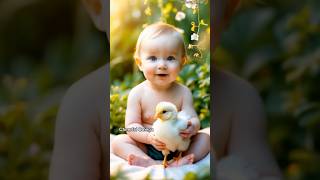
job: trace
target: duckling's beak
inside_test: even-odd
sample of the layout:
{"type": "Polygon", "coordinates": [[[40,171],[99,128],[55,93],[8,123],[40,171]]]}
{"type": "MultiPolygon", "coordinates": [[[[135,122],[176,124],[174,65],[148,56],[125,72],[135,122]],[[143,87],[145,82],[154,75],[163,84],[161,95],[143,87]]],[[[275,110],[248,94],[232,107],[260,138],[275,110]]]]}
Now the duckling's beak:
{"type": "Polygon", "coordinates": [[[155,121],[156,120],[159,118],[160,118],[160,113],[157,112],[154,117],[155,121]]]}
{"type": "Polygon", "coordinates": [[[162,111],[158,112],[157,111],[154,117],[156,121],[158,118],[159,120],[164,121],[163,116],[164,115],[160,112],[162,111]]]}

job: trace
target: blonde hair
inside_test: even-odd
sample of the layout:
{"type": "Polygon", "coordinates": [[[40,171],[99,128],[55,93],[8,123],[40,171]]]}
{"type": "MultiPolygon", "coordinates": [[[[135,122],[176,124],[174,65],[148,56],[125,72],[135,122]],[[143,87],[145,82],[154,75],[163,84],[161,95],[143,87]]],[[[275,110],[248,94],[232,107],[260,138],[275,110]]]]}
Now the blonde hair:
{"type": "Polygon", "coordinates": [[[166,34],[170,34],[176,36],[178,40],[182,47],[182,57],[186,58],[186,51],[183,37],[177,28],[169,24],[168,24],[161,22],[157,22],[159,23],[155,23],[148,26],[141,32],[137,41],[134,56],[134,58],[136,62],[139,60],[139,55],[141,47],[142,41],[148,38],[155,38],[159,36],[160,35],[166,34]]]}

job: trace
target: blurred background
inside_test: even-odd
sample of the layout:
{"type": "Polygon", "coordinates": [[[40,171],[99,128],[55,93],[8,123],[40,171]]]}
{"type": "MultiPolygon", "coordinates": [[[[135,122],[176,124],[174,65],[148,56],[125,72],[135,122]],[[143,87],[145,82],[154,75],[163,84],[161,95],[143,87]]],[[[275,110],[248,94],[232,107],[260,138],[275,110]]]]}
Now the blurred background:
{"type": "Polygon", "coordinates": [[[209,91],[210,81],[210,18],[210,2],[205,0],[184,1],[176,0],[125,0],[119,1],[115,0],[111,0],[110,29],[110,75],[111,79],[110,110],[110,127],[111,133],[115,134],[124,133],[119,131],[119,127],[124,127],[125,114],[128,92],[135,86],[144,80],[143,74],[139,71],[134,61],[133,56],[135,49],[135,45],[139,35],[145,26],[160,21],[171,24],[180,29],[184,38],[188,56],[188,61],[181,72],[178,81],[187,86],[193,92],[194,105],[200,119],[202,128],[208,127],[210,123],[210,109],[209,105],[210,97],[209,91]],[[198,40],[191,39],[192,34],[196,33],[199,37],[198,40]]]}
{"type": "Polygon", "coordinates": [[[297,0],[266,0],[258,1],[253,0],[251,5],[247,4],[234,16],[222,38],[220,47],[214,53],[216,66],[230,71],[246,79],[254,85],[260,93],[264,101],[268,119],[268,139],[278,162],[287,180],[288,179],[320,179],[320,81],[320,1],[314,0],[301,1],[297,0]]]}
{"type": "MultiPolygon", "coordinates": [[[[47,179],[48,168],[53,142],[53,133],[56,113],[63,94],[72,83],[106,63],[107,41],[105,34],[96,30],[86,13],[80,1],[0,0],[0,179],[47,179]]],[[[217,66],[231,71],[248,80],[258,89],[264,101],[268,117],[268,139],[278,162],[287,179],[320,179],[320,134],[319,130],[320,116],[319,91],[320,87],[320,34],[320,2],[316,0],[266,0],[257,2],[240,10],[233,19],[223,37],[221,46],[215,52],[217,66]]],[[[118,39],[111,39],[111,53],[112,103],[119,98],[118,105],[114,105],[112,111],[118,113],[114,118],[115,122],[110,127],[115,127],[124,121],[123,114],[127,90],[143,80],[142,74],[130,75],[137,72],[132,59],[135,41],[143,26],[160,18],[168,11],[170,15],[164,19],[185,31],[186,44],[190,43],[191,21],[195,16],[191,10],[181,3],[170,1],[163,1],[162,7],[167,7],[170,11],[165,8],[159,8],[158,1],[150,1],[151,16],[146,16],[147,5],[143,2],[121,0],[121,8],[111,8],[117,12],[126,8],[118,18],[122,22],[121,26],[112,25],[111,36],[118,39]],[[174,8],[185,13],[187,17],[180,21],[176,21],[174,8]],[[167,2],[175,4],[166,6],[167,2]]],[[[196,60],[193,50],[189,51],[190,63],[181,74],[181,81],[193,90],[194,98],[208,97],[208,88],[196,88],[209,86],[208,78],[209,70],[207,66],[197,67],[202,64],[193,61],[207,61],[208,56],[205,48],[202,60],[196,60]],[[192,78],[201,77],[199,81],[192,78]]],[[[201,118],[203,127],[208,126],[207,114],[209,99],[204,98],[204,103],[195,99],[195,105],[201,118]]],[[[205,26],[200,36],[199,43],[204,37],[209,26],[205,26]]],[[[200,13],[204,13],[209,9],[209,5],[202,5],[200,13]]],[[[209,23],[209,16],[202,14],[205,23],[209,23]]]]}
{"type": "Polygon", "coordinates": [[[54,128],[56,115],[60,101],[66,90],[70,85],[85,75],[106,63],[107,45],[107,39],[105,33],[100,32],[94,27],[85,10],[81,1],[65,1],[61,0],[51,1],[27,0],[0,0],[0,179],[47,179],[50,159],[53,143],[54,128]]]}

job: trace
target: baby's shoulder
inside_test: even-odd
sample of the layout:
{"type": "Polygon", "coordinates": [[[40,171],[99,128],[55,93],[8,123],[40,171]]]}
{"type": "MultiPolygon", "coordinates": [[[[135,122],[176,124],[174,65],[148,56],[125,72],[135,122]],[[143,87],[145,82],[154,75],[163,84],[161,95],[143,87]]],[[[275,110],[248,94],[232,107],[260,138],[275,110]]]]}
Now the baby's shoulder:
{"type": "Polygon", "coordinates": [[[68,89],[66,93],[64,98],[65,100],[69,100],[71,99],[74,104],[78,104],[73,102],[85,101],[88,102],[89,100],[92,104],[95,101],[104,102],[105,96],[106,98],[106,94],[105,90],[107,89],[107,77],[106,79],[107,73],[107,67],[106,65],[98,69],[83,77],[79,80],[71,85],[68,89]]]}
{"type": "Polygon", "coordinates": [[[234,112],[239,112],[244,113],[239,110],[249,107],[251,108],[250,111],[255,112],[261,111],[263,103],[258,91],[255,88],[255,87],[245,80],[240,78],[236,75],[226,71],[220,70],[215,70],[213,74],[214,80],[213,89],[212,94],[213,92],[213,102],[215,105],[215,107],[228,107],[229,111],[234,108],[234,112]]]}
{"type": "Polygon", "coordinates": [[[180,83],[175,83],[176,88],[175,88],[177,92],[177,93],[182,94],[187,94],[191,93],[191,90],[186,86],[180,83]]]}
{"type": "Polygon", "coordinates": [[[143,82],[142,82],[131,89],[129,93],[129,96],[139,96],[144,93],[146,87],[145,82],[144,80],[143,82]]]}
{"type": "Polygon", "coordinates": [[[223,95],[234,97],[243,97],[244,94],[252,94],[252,95],[257,93],[256,89],[248,82],[245,80],[230,72],[219,69],[215,69],[213,72],[214,82],[213,87],[214,85],[214,93],[219,94],[219,96],[225,96],[223,95]]]}
{"type": "MultiPolygon", "coordinates": [[[[67,90],[61,102],[57,118],[57,122],[59,122],[61,126],[67,126],[70,124],[75,124],[79,125],[89,123],[88,127],[92,127],[99,128],[100,124],[101,124],[100,120],[105,120],[105,111],[107,95],[106,91],[107,87],[107,68],[108,67],[104,66],[87,75],[71,85],[67,90]],[[98,118],[95,117],[102,117],[98,118]],[[90,104],[90,106],[87,105],[90,104]]],[[[76,127],[72,129],[77,129],[76,127]]]]}

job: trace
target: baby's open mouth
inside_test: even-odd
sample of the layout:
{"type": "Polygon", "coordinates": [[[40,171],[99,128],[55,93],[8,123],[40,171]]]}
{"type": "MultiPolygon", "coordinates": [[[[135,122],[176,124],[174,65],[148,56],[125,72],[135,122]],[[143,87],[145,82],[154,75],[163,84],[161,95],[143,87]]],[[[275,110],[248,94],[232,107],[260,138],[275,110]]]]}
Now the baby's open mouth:
{"type": "Polygon", "coordinates": [[[156,74],[157,76],[164,77],[168,75],[169,74],[156,74]]]}

